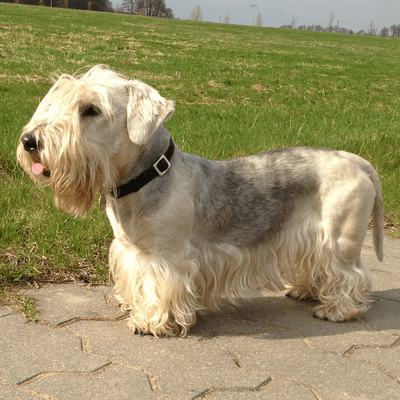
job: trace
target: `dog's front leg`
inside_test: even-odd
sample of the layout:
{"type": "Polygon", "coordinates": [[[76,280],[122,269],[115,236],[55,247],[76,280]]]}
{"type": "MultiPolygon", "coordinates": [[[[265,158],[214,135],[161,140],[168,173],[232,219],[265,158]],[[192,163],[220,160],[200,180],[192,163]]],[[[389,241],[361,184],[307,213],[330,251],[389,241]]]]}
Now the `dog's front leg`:
{"type": "Polygon", "coordinates": [[[131,315],[127,325],[134,331],[141,333],[150,333],[157,336],[185,335],[190,327],[196,322],[196,311],[202,308],[198,301],[193,277],[198,273],[199,266],[197,261],[181,254],[171,254],[167,256],[149,255],[143,253],[133,244],[117,238],[113,242],[110,249],[110,271],[115,283],[115,290],[118,298],[124,307],[131,310],[131,315]]]}

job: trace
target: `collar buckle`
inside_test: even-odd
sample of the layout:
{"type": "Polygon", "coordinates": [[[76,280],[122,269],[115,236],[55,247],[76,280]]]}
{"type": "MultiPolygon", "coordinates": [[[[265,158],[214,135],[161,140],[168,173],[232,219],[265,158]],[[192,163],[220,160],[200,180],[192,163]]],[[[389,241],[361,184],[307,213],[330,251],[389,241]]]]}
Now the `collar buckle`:
{"type": "Polygon", "coordinates": [[[167,158],[166,159],[165,155],[162,155],[153,165],[153,167],[161,178],[170,168],[171,166],[171,164],[167,158]]]}
{"type": "Polygon", "coordinates": [[[154,179],[158,177],[162,177],[168,172],[171,167],[171,160],[173,156],[175,147],[173,140],[170,138],[169,146],[164,155],[161,156],[152,166],[135,178],[132,179],[128,182],[110,191],[110,195],[116,199],[118,199],[128,195],[132,193],[137,192],[143,187],[154,179]]]}

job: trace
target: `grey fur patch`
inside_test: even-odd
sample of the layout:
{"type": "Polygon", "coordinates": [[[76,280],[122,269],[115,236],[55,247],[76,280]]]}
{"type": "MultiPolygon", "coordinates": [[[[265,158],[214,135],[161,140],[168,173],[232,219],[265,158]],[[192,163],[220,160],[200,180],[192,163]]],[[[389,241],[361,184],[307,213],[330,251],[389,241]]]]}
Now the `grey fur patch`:
{"type": "Polygon", "coordinates": [[[310,164],[311,160],[307,160],[297,149],[284,149],[231,160],[219,161],[213,161],[197,158],[201,173],[197,175],[197,195],[195,201],[196,226],[204,240],[229,243],[241,246],[256,246],[267,239],[273,237],[282,229],[283,225],[291,216],[299,199],[316,193],[319,185],[317,179],[314,174],[307,172],[312,168],[310,164]]]}

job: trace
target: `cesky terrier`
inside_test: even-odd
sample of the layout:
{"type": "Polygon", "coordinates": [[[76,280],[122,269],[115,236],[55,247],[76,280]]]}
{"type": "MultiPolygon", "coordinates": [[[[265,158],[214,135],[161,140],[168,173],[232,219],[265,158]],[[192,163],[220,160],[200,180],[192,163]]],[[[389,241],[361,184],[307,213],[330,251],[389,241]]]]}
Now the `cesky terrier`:
{"type": "Polygon", "coordinates": [[[115,237],[110,248],[109,263],[117,297],[125,308],[131,310],[128,326],[135,332],[151,333],[157,336],[185,334],[195,322],[197,313],[218,309],[223,299],[252,295],[261,289],[276,290],[287,289],[290,297],[297,299],[316,299],[315,317],[335,321],[347,320],[367,310],[372,301],[368,296],[371,280],[360,259],[361,248],[372,214],[374,248],[379,261],[383,260],[383,206],[380,181],[377,173],[370,163],[356,155],[342,151],[304,147],[275,150],[236,159],[214,161],[181,152],[162,123],[170,118],[174,111],[174,102],[165,99],[153,88],[138,80],[129,80],[99,64],[80,77],[61,75],[39,105],[34,115],[23,131],[17,152],[18,161],[33,179],[51,187],[56,206],[75,215],[87,215],[97,192],[101,193],[100,202],[105,206],[115,237]]]}

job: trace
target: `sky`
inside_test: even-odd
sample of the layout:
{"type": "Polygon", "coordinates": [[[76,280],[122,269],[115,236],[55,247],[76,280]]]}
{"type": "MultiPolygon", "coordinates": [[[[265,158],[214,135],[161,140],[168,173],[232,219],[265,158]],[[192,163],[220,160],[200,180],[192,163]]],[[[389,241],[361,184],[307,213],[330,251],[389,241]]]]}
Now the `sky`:
{"type": "MultiPolygon", "coordinates": [[[[400,24],[400,0],[268,0],[251,0],[247,1],[239,0],[166,0],[166,5],[173,10],[176,18],[189,19],[196,5],[200,5],[203,15],[203,21],[212,22],[218,22],[223,21],[228,13],[232,24],[251,25],[253,8],[254,10],[254,23],[259,12],[263,20],[262,27],[278,27],[291,24],[293,14],[297,21],[297,25],[321,25],[325,27],[329,25],[329,17],[332,11],[335,16],[335,26],[339,20],[339,26],[357,32],[361,30],[367,30],[372,20],[378,32],[385,26],[389,28],[394,24],[400,24]],[[251,3],[258,7],[250,7],[251,3]]],[[[112,0],[114,4],[121,3],[121,0],[112,0]]]]}

